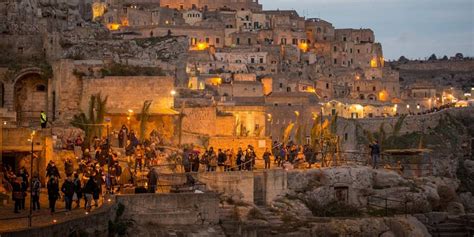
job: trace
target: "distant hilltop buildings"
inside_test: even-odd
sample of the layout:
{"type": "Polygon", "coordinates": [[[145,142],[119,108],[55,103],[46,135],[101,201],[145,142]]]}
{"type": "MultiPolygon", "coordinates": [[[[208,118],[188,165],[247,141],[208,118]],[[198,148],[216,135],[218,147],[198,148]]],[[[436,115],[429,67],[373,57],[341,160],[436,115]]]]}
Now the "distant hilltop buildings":
{"type": "MultiPolygon", "coordinates": [[[[306,19],[293,10],[280,10],[264,11],[258,1],[162,1],[158,3],[153,1],[94,3],[108,10],[97,13],[94,18],[101,22],[118,35],[126,39],[156,37],[171,35],[187,35],[190,52],[186,71],[192,83],[187,83],[193,88],[203,88],[209,78],[220,78],[222,82],[236,82],[239,74],[255,75],[254,79],[259,82],[265,77],[272,80],[265,80],[265,95],[274,92],[309,92],[327,100],[337,98],[351,99],[360,102],[376,102],[389,103],[400,96],[397,72],[385,67],[381,43],[376,43],[374,31],[367,29],[337,29],[330,23],[319,18],[306,19]],[[297,86],[301,82],[306,86],[297,86]],[[202,57],[205,52],[209,57],[202,57]]],[[[232,93],[230,100],[241,97],[248,93],[232,93]]],[[[263,90],[251,96],[263,96],[263,90]]]]}
{"type": "MultiPolygon", "coordinates": [[[[376,41],[375,33],[370,29],[338,29],[324,19],[303,17],[293,10],[264,10],[257,0],[92,0],[69,1],[64,0],[20,1],[7,0],[0,2],[0,48],[3,52],[0,58],[0,101],[2,116],[8,126],[26,127],[36,124],[39,111],[46,111],[53,124],[68,127],[73,117],[83,111],[87,111],[90,97],[98,93],[109,97],[109,111],[112,123],[124,123],[124,118],[114,120],[113,116],[131,118],[127,111],[139,111],[145,101],[152,101],[151,114],[172,117],[188,108],[199,107],[214,108],[206,118],[224,118],[222,124],[230,126],[208,134],[215,135],[275,135],[297,118],[312,123],[316,115],[339,116],[350,119],[396,116],[402,114],[417,114],[432,110],[445,104],[455,103],[472,92],[449,83],[453,79],[459,79],[458,75],[443,75],[439,83],[417,83],[418,74],[405,75],[402,92],[400,82],[400,71],[426,67],[403,61],[386,65],[381,44],[376,41]]],[[[462,67],[465,72],[471,71],[472,63],[466,62],[462,67]]],[[[158,123],[161,127],[173,120],[167,117],[158,123]]],[[[453,61],[450,70],[462,64],[453,61]]],[[[429,62],[443,64],[443,59],[429,62]]],[[[163,132],[169,135],[174,131],[168,130],[163,132]]],[[[187,128],[191,132],[199,128],[187,128]]]]}

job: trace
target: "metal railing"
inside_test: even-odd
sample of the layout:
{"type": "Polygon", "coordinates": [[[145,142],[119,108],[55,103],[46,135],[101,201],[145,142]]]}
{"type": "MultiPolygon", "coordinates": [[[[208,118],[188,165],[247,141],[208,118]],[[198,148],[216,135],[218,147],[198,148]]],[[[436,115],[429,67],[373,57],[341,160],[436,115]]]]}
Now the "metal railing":
{"type": "Polygon", "coordinates": [[[367,201],[367,207],[368,211],[373,210],[382,210],[383,212],[379,214],[386,216],[401,214],[407,216],[408,214],[412,214],[413,213],[409,213],[408,206],[408,204],[413,201],[404,200],[406,201],[392,199],[385,197],[378,196],[372,195],[374,196],[368,196],[367,201]],[[403,210],[400,210],[400,206],[401,206],[403,210]]]}

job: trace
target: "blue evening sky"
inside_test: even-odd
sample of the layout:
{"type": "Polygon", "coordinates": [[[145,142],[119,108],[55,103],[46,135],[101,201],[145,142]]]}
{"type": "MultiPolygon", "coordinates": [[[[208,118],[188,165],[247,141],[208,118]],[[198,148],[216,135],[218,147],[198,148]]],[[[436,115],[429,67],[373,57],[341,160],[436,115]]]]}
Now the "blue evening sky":
{"type": "Polygon", "coordinates": [[[265,9],[292,9],[297,10],[300,15],[308,18],[317,17],[324,19],[332,23],[337,28],[372,28],[376,35],[376,41],[381,42],[383,46],[385,58],[390,59],[397,59],[402,55],[412,59],[429,57],[434,52],[439,58],[445,55],[452,56],[459,51],[466,56],[474,56],[474,0],[259,0],[265,9]]]}

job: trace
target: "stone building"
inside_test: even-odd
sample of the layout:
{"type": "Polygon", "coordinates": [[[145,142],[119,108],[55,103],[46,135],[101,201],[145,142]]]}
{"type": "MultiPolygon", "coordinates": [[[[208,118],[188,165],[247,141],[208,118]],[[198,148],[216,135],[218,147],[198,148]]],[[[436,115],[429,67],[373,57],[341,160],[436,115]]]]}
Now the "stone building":
{"type": "Polygon", "coordinates": [[[166,8],[172,8],[182,10],[197,9],[206,11],[210,11],[222,9],[237,10],[251,10],[258,11],[262,9],[262,6],[258,2],[258,0],[160,0],[160,6],[166,8]]]}

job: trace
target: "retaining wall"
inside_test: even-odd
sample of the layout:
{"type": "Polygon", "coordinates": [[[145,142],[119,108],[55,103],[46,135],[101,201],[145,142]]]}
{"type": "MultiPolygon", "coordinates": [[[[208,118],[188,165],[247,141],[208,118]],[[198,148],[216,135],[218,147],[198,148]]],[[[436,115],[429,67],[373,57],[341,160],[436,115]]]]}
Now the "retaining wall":
{"type": "Polygon", "coordinates": [[[124,219],[132,219],[141,225],[153,224],[156,225],[182,225],[205,224],[216,224],[219,220],[219,200],[217,194],[209,192],[200,194],[196,193],[168,194],[151,194],[129,195],[121,195],[117,196],[117,203],[121,203],[126,207],[123,216],[124,219]]]}

